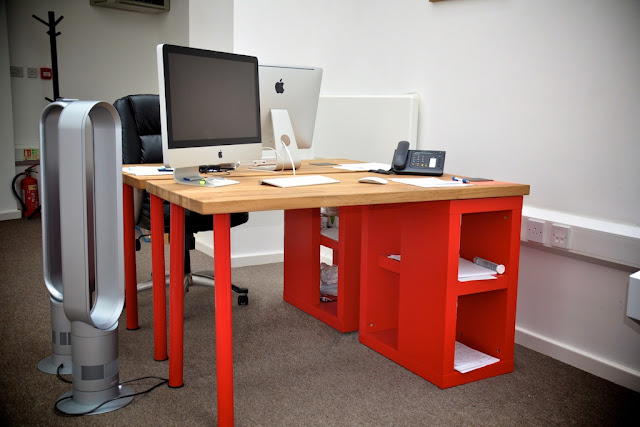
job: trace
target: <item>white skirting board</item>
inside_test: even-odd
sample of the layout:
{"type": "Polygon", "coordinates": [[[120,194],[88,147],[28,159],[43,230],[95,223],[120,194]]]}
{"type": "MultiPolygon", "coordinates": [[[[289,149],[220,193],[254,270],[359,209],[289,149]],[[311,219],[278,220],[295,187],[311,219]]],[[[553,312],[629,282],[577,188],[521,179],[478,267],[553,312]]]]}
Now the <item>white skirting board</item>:
{"type": "Polygon", "coordinates": [[[20,210],[16,209],[12,210],[8,210],[3,212],[0,212],[0,221],[7,220],[17,219],[21,218],[22,214],[20,210]]]}
{"type": "Polygon", "coordinates": [[[607,360],[595,354],[589,353],[569,345],[535,333],[526,329],[522,328],[516,326],[515,337],[515,342],[528,348],[541,353],[602,378],[635,391],[640,392],[640,372],[628,368],[607,360]]]}

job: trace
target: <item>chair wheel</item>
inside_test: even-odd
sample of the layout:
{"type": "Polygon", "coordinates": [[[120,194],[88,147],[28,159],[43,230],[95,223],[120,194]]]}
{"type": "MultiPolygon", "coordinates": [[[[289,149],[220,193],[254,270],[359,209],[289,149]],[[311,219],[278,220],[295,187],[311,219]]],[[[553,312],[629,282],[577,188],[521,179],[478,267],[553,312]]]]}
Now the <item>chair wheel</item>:
{"type": "Polygon", "coordinates": [[[248,297],[247,295],[239,295],[238,298],[238,305],[248,305],[249,302],[248,297]]]}

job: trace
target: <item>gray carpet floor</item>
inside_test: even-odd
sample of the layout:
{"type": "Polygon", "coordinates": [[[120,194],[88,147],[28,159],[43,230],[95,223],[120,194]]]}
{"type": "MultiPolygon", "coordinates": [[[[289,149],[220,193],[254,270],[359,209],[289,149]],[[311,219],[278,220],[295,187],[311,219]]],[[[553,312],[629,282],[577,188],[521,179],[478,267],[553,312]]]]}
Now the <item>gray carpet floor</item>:
{"type": "MultiPolygon", "coordinates": [[[[516,344],[514,373],[442,390],[359,343],[357,333],[340,333],[282,301],[282,263],[233,269],[233,283],[250,288],[248,307],[233,305],[234,347],[235,422],[241,426],[397,426],[449,426],[454,425],[527,426],[572,425],[587,426],[635,425],[630,420],[638,420],[639,394],[516,344]]],[[[111,413],[80,417],[63,417],[54,413],[54,403],[72,385],[37,370],[37,363],[51,353],[49,295],[43,283],[40,220],[0,221],[0,298],[2,302],[0,330],[4,346],[0,359],[0,420],[3,425],[92,425],[101,426],[144,425],[213,425],[217,424],[215,362],[214,295],[212,288],[195,286],[185,295],[184,387],[172,389],[164,385],[147,394],[137,396],[128,406],[111,413]]],[[[138,293],[140,330],[127,331],[124,310],[119,323],[120,380],[127,381],[146,376],[168,377],[168,362],[153,361],[152,294],[150,290],[138,293]]],[[[150,279],[150,244],[144,244],[138,255],[138,280],[150,279]]],[[[211,269],[212,259],[194,250],[191,263],[195,269],[211,269]]],[[[144,391],[158,380],[137,380],[128,385],[136,391],[144,391]]]]}

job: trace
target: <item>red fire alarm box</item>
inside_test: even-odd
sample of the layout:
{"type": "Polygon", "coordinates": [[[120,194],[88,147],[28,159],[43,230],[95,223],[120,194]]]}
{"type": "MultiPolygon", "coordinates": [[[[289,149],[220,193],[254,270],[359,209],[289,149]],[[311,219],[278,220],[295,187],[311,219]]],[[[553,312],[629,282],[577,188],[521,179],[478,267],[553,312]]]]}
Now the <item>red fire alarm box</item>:
{"type": "Polygon", "coordinates": [[[40,68],[40,75],[41,79],[52,79],[52,69],[50,68],[40,68]]]}

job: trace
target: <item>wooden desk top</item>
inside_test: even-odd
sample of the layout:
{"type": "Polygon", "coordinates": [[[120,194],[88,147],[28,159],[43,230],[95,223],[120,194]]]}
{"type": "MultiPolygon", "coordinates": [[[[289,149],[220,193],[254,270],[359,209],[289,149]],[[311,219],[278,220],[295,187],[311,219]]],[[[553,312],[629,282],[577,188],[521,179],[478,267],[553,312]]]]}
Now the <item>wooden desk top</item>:
{"type": "MultiPolygon", "coordinates": [[[[363,162],[345,159],[306,159],[302,161],[302,167],[295,172],[302,175],[309,174],[321,174],[350,172],[346,170],[335,169],[332,165],[317,165],[324,163],[344,164],[359,163],[363,162]]],[[[289,176],[293,174],[290,170],[279,172],[275,172],[251,169],[247,167],[240,167],[232,172],[210,173],[204,175],[209,176],[222,176],[234,179],[237,177],[247,176],[258,177],[272,177],[289,176]]],[[[123,170],[122,175],[123,183],[138,189],[145,189],[147,180],[173,180],[173,174],[157,175],[135,175],[123,170]]],[[[123,165],[123,167],[148,166],[153,166],[162,167],[162,164],[145,164],[143,165],[123,165]]]]}
{"type": "MultiPolygon", "coordinates": [[[[357,183],[358,178],[373,175],[365,172],[322,174],[337,179],[341,183],[287,188],[280,188],[259,184],[259,178],[254,176],[232,177],[241,183],[215,188],[182,185],[168,180],[148,180],[147,191],[173,203],[201,214],[208,214],[295,209],[329,206],[347,206],[410,202],[520,196],[529,194],[530,189],[529,185],[491,181],[473,183],[467,186],[435,188],[424,188],[390,181],[385,185],[357,183]]],[[[451,179],[453,175],[445,174],[441,178],[446,180],[451,179]]]]}

